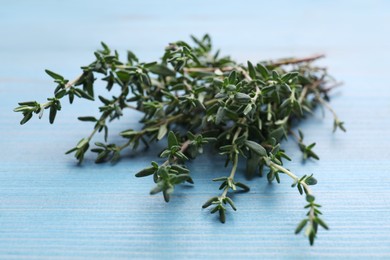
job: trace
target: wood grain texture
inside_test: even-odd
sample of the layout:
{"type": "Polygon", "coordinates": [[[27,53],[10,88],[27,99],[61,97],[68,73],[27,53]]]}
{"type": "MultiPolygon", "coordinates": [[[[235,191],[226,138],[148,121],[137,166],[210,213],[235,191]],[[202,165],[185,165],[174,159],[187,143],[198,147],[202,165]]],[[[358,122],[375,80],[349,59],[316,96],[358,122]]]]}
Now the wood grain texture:
{"type": "MultiPolygon", "coordinates": [[[[390,89],[388,78],[390,63],[390,3],[386,1],[235,1],[195,1],[188,3],[181,1],[42,1],[2,1],[0,12],[0,259],[130,259],[145,258],[168,259],[199,258],[205,259],[250,258],[257,259],[390,258],[390,131],[390,89]],[[239,211],[227,215],[228,221],[223,225],[201,207],[202,203],[216,192],[217,185],[209,180],[227,172],[212,154],[204,155],[198,162],[189,164],[197,185],[178,187],[169,204],[164,203],[161,196],[148,196],[153,181],[134,178],[134,173],[154,160],[163,143],[137,156],[131,153],[116,165],[95,165],[90,155],[82,166],[77,166],[72,157],[64,155],[65,151],[90,131],[91,125],[77,121],[75,114],[89,115],[97,113],[97,108],[86,102],[77,102],[75,106],[64,105],[55,125],[34,119],[22,128],[18,124],[20,116],[11,112],[19,100],[43,99],[52,93],[53,85],[43,71],[48,68],[70,77],[78,75],[80,65],[89,64],[101,39],[123,54],[130,48],[144,60],[151,61],[161,56],[164,46],[170,41],[188,38],[189,34],[201,35],[206,32],[212,34],[216,46],[244,63],[248,59],[255,61],[284,56],[301,56],[325,52],[328,58],[320,62],[330,67],[330,72],[346,84],[335,92],[331,104],[346,123],[348,133],[331,134],[332,120],[329,113],[323,119],[320,111],[300,126],[309,141],[316,141],[321,161],[301,163],[301,155],[292,141],[284,143],[285,148],[294,160],[286,166],[299,174],[315,173],[319,181],[315,191],[331,230],[320,233],[315,246],[310,248],[305,238],[293,235],[294,227],[303,216],[304,201],[290,186],[290,180],[284,178],[281,185],[268,185],[265,179],[256,179],[250,183],[252,192],[234,196],[239,211]]],[[[121,141],[116,135],[123,128],[137,125],[138,114],[128,114],[130,118],[114,123],[110,140],[121,141]]]]}

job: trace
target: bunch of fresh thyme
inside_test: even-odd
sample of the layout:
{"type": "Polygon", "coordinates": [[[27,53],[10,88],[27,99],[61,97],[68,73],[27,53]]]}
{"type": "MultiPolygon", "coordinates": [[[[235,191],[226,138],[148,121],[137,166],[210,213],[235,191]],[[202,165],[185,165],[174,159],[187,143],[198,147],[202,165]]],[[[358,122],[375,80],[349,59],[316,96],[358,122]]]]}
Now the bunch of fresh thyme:
{"type": "Polygon", "coordinates": [[[97,142],[91,151],[97,153],[96,162],[115,161],[120,157],[120,153],[126,148],[137,149],[142,142],[146,147],[151,143],[167,137],[167,147],[158,155],[166,160],[162,163],[152,162],[150,167],[144,169],[137,173],[137,177],[153,176],[156,186],[151,190],[151,194],[162,192],[165,202],[169,201],[175,185],[185,182],[193,183],[189,169],[185,166],[185,162],[198,156],[209,143],[226,159],[226,166],[231,165],[230,174],[213,180],[221,183],[220,187],[221,193],[205,202],[203,209],[212,206],[211,213],[219,212],[221,222],[225,222],[226,204],[236,211],[236,207],[228,194],[238,189],[249,191],[249,186],[235,180],[236,171],[239,160],[246,160],[246,174],[248,178],[265,173],[269,182],[279,181],[282,174],[291,178],[299,193],[306,195],[308,213],[306,218],[301,221],[294,233],[298,233],[305,227],[311,245],[313,243],[319,226],[329,229],[320,216],[321,212],[310,187],[318,182],[311,174],[299,177],[284,167],[282,160],[291,160],[281,148],[281,141],[291,135],[296,139],[304,158],[319,159],[312,149],[316,143],[304,145],[302,131],[297,134],[291,130],[292,123],[300,120],[310,113],[316,105],[321,104],[330,110],[334,117],[334,131],[338,128],[345,131],[343,124],[327,103],[329,90],[333,87],[328,84],[333,81],[325,68],[313,66],[312,62],[321,57],[321,55],[300,59],[287,59],[261,62],[254,64],[248,61],[247,65],[238,64],[229,57],[220,57],[219,51],[213,53],[210,36],[206,35],[200,39],[193,37],[194,47],[182,41],[169,44],[160,62],[142,63],[131,51],[127,52],[127,62],[120,62],[118,52],[112,52],[106,44],[102,43],[103,49],[94,53],[96,58],[90,65],[82,67],[82,74],[75,79],[70,81],[56,73],[46,70],[47,74],[52,77],[57,85],[54,91],[54,96],[41,103],[35,101],[19,103],[15,111],[23,114],[22,124],[26,123],[35,113],[41,118],[44,110],[49,109],[49,121],[53,124],[57,111],[61,110],[61,100],[67,96],[71,104],[75,97],[94,100],[94,84],[99,74],[105,83],[107,90],[111,91],[114,87],[120,89],[120,95],[109,97],[98,96],[101,103],[99,118],[88,116],[78,118],[79,120],[93,122],[94,126],[92,133],[78,142],[68,153],[75,153],[75,157],[82,162],[95,134],[103,131],[105,143],[97,142]],[[139,122],[144,125],[141,130],[127,129],[120,133],[124,140],[123,144],[108,143],[108,125],[110,121],[121,118],[124,109],[133,109],[143,113],[143,117],[139,122]]]}

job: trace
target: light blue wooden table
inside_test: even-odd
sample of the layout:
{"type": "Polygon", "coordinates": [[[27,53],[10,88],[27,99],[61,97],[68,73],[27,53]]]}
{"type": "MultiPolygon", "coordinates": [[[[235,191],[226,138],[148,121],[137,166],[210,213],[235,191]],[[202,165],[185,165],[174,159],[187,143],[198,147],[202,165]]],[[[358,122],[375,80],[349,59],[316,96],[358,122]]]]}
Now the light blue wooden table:
{"type": "MultiPolygon", "coordinates": [[[[191,1],[19,1],[0,1],[0,259],[117,259],[156,258],[177,259],[190,258],[221,259],[246,257],[255,259],[278,258],[306,259],[311,258],[390,258],[390,86],[389,81],[390,59],[390,1],[191,1]],[[268,185],[265,179],[254,179],[250,193],[235,196],[238,212],[228,214],[228,222],[223,225],[201,207],[202,203],[216,192],[217,185],[209,180],[228,171],[210,155],[201,157],[202,164],[190,164],[196,185],[177,189],[170,204],[163,203],[161,196],[150,196],[151,179],[136,179],[133,174],[153,160],[162,146],[136,156],[129,156],[115,165],[95,165],[90,154],[82,166],[77,166],[73,158],[63,153],[88,132],[92,126],[76,120],[79,110],[84,115],[96,114],[98,109],[87,102],[77,102],[73,107],[65,104],[54,125],[34,119],[23,127],[19,126],[20,115],[12,112],[18,101],[34,99],[42,100],[51,94],[54,86],[43,70],[49,68],[71,78],[79,74],[79,66],[88,64],[93,58],[93,52],[102,40],[124,55],[129,48],[146,61],[157,59],[168,42],[188,38],[189,34],[201,35],[206,32],[213,36],[215,45],[242,62],[289,56],[304,56],[316,53],[326,53],[327,59],[321,61],[345,85],[333,93],[331,104],[345,122],[348,132],[332,134],[332,119],[329,113],[323,120],[320,111],[301,126],[309,142],[316,141],[321,161],[302,164],[294,142],[285,142],[285,148],[294,160],[286,166],[301,175],[314,172],[320,182],[315,188],[318,200],[323,206],[324,218],[332,229],[328,232],[320,232],[315,247],[309,247],[305,237],[292,235],[295,225],[303,216],[304,201],[290,186],[290,180],[283,178],[281,185],[268,185]]],[[[115,133],[137,123],[136,115],[114,125],[111,140],[117,140],[115,133]]]]}

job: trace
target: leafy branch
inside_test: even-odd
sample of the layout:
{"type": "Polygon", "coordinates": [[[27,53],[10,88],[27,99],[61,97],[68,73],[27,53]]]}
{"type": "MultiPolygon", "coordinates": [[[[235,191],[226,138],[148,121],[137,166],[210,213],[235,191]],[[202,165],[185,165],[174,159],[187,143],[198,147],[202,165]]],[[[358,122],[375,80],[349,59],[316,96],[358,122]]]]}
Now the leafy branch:
{"type": "Polygon", "coordinates": [[[104,42],[101,49],[94,53],[95,59],[89,65],[81,67],[82,73],[71,81],[53,71],[45,70],[56,84],[54,95],[42,103],[35,101],[22,102],[13,110],[23,114],[21,124],[26,124],[36,113],[40,119],[45,109],[49,109],[49,122],[53,123],[57,114],[61,110],[63,98],[68,96],[69,104],[73,103],[75,97],[95,101],[95,81],[104,81],[108,95],[98,96],[100,117],[81,115],[78,120],[95,124],[91,132],[66,153],[73,153],[81,164],[88,151],[96,152],[96,162],[117,161],[121,156],[122,151],[127,148],[135,150],[167,138],[167,147],[159,154],[160,158],[164,158],[162,162],[151,162],[150,166],[138,171],[137,177],[152,176],[156,186],[149,192],[153,194],[162,193],[166,202],[170,201],[176,185],[184,183],[193,183],[189,168],[185,165],[187,161],[194,160],[203,153],[204,147],[208,145],[216,149],[226,161],[226,168],[231,164],[230,174],[213,180],[220,183],[220,194],[212,197],[203,204],[203,208],[211,207],[210,213],[219,213],[220,222],[226,222],[226,211],[230,208],[236,212],[237,208],[232,199],[231,193],[239,189],[247,192],[251,189],[246,184],[236,181],[237,167],[241,160],[246,162],[245,176],[249,179],[266,174],[268,182],[281,182],[281,176],[288,175],[301,195],[305,194],[309,212],[296,229],[297,234],[306,227],[306,233],[312,245],[317,234],[318,226],[329,229],[320,216],[319,206],[309,186],[315,185],[317,181],[311,174],[299,177],[283,166],[283,160],[291,160],[282,148],[283,140],[292,136],[296,140],[304,158],[320,159],[313,151],[315,143],[308,145],[303,143],[304,135],[300,130],[297,135],[290,127],[311,114],[318,104],[328,109],[334,117],[334,131],[338,128],[345,132],[344,124],[329,105],[329,93],[337,84],[328,73],[326,68],[313,65],[316,60],[324,57],[324,55],[316,55],[300,58],[293,58],[242,64],[238,63],[227,56],[221,56],[219,51],[213,52],[210,35],[206,35],[201,38],[191,37],[194,44],[181,41],[170,43],[166,48],[160,62],[140,62],[135,54],[128,50],[126,62],[121,60],[117,51],[112,51],[104,42]],[[121,144],[109,143],[109,126],[111,121],[123,118],[123,113],[125,109],[135,110],[142,114],[141,129],[128,128],[118,134],[125,140],[121,144]],[[92,147],[92,142],[100,132],[104,141],[96,141],[92,147]],[[114,88],[119,95],[109,95],[114,88]]]}

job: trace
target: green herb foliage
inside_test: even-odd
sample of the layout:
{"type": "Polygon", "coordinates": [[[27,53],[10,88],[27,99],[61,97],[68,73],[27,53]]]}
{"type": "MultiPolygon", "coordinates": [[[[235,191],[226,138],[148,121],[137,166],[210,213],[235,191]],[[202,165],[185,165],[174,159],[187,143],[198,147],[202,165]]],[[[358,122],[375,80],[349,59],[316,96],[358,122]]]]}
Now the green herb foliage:
{"type": "Polygon", "coordinates": [[[328,104],[328,93],[334,85],[328,85],[333,82],[326,69],[311,64],[323,55],[299,59],[285,59],[255,63],[240,64],[227,57],[221,57],[218,52],[212,52],[211,38],[207,34],[200,39],[193,37],[194,46],[182,41],[169,44],[160,62],[143,63],[139,61],[135,54],[129,51],[127,55],[127,61],[121,61],[117,52],[112,52],[106,44],[102,43],[102,49],[94,53],[96,58],[90,65],[82,67],[82,74],[71,82],[57,73],[45,70],[57,85],[54,91],[54,96],[41,103],[35,101],[19,103],[15,111],[23,114],[22,124],[26,123],[35,113],[42,117],[44,110],[49,109],[49,122],[53,123],[57,113],[61,108],[61,101],[67,97],[72,104],[75,97],[94,101],[94,87],[97,77],[105,82],[108,92],[115,88],[121,91],[119,95],[108,97],[98,96],[100,107],[100,117],[84,116],[77,119],[95,124],[91,134],[80,140],[74,148],[70,149],[67,153],[73,153],[81,164],[88,149],[97,154],[95,162],[114,161],[119,159],[122,151],[127,148],[137,149],[142,142],[147,148],[150,143],[167,138],[168,147],[158,156],[167,159],[162,163],[152,162],[150,166],[138,172],[137,177],[151,176],[156,184],[149,194],[162,193],[165,201],[169,201],[176,185],[186,182],[193,183],[189,170],[185,165],[186,161],[195,159],[202,152],[205,146],[211,144],[226,161],[226,166],[231,165],[230,174],[213,180],[220,183],[221,194],[212,197],[204,203],[203,208],[211,207],[211,213],[218,213],[221,221],[225,222],[227,208],[237,209],[229,194],[237,190],[250,191],[246,184],[234,180],[239,160],[246,160],[246,176],[249,178],[266,173],[268,182],[279,181],[285,175],[290,177],[301,196],[305,193],[309,211],[306,218],[297,226],[296,234],[305,228],[311,245],[314,241],[319,226],[329,229],[320,217],[321,213],[309,186],[314,185],[318,182],[312,175],[299,177],[283,166],[283,160],[290,160],[281,147],[281,141],[291,136],[295,138],[304,158],[320,159],[313,151],[315,143],[308,145],[303,144],[303,133],[296,134],[292,129],[292,125],[311,113],[318,104],[329,109],[334,117],[334,130],[339,129],[345,131],[343,123],[328,104]],[[124,140],[123,144],[108,143],[108,126],[110,121],[122,118],[124,109],[132,109],[143,113],[141,130],[127,129],[120,133],[124,140]],[[92,139],[99,132],[103,132],[105,143],[96,142],[94,148],[90,149],[92,139]]]}

